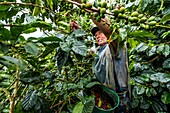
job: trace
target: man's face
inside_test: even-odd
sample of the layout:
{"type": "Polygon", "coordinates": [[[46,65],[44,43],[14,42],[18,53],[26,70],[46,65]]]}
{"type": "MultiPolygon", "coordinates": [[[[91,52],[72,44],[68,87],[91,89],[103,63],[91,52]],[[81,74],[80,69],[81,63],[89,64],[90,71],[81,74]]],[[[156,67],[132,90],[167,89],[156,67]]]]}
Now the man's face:
{"type": "Polygon", "coordinates": [[[106,44],[107,42],[107,37],[102,33],[103,32],[99,30],[99,31],[96,32],[95,35],[96,40],[97,44],[101,46],[102,45],[106,44]]]}

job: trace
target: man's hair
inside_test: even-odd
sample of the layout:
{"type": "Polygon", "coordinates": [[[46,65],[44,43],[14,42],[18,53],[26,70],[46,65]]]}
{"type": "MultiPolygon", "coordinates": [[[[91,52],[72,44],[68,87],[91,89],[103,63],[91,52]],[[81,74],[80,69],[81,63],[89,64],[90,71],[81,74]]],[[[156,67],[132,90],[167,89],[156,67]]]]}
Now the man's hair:
{"type": "Polygon", "coordinates": [[[93,27],[91,31],[91,32],[93,35],[94,37],[95,35],[95,33],[100,30],[98,27],[93,27]]]}

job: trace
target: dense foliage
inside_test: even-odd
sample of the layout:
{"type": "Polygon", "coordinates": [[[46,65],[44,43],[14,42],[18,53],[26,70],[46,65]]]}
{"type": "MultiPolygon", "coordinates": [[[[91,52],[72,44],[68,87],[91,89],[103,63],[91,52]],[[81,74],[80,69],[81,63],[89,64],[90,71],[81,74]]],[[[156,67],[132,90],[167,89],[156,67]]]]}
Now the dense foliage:
{"type": "Polygon", "coordinates": [[[5,0],[7,1],[0,0],[0,112],[4,113],[8,112],[13,113],[22,113],[27,112],[34,113],[62,113],[92,113],[94,106],[94,97],[90,95],[86,95],[87,90],[93,86],[100,83],[96,80],[92,70],[92,62],[95,56],[94,54],[90,54],[86,51],[96,44],[90,31],[94,24],[90,20],[91,16],[95,17],[97,21],[106,16],[110,21],[113,32],[108,42],[112,39],[119,39],[120,44],[125,41],[127,42],[129,54],[129,71],[131,76],[132,96],[132,107],[131,111],[135,113],[138,112],[168,112],[168,107],[170,104],[170,44],[169,46],[170,28],[170,4],[169,0],[107,0],[107,2],[100,1],[88,2],[85,0],[81,3],[69,0],[5,0]],[[83,28],[71,31],[69,22],[72,20],[76,21],[83,28]],[[43,36],[39,34],[43,32],[43,36]]]}

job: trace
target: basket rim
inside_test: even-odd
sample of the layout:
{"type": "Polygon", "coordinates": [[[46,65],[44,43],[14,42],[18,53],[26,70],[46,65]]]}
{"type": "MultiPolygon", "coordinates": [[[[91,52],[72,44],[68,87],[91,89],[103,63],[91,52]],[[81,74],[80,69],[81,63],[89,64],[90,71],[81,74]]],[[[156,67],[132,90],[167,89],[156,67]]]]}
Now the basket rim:
{"type": "Polygon", "coordinates": [[[100,108],[95,105],[96,108],[103,111],[111,111],[118,107],[119,103],[120,103],[120,99],[117,93],[113,90],[105,86],[101,85],[100,86],[100,87],[105,88],[106,88],[115,94],[117,98],[117,103],[113,108],[107,109],[100,108]]]}

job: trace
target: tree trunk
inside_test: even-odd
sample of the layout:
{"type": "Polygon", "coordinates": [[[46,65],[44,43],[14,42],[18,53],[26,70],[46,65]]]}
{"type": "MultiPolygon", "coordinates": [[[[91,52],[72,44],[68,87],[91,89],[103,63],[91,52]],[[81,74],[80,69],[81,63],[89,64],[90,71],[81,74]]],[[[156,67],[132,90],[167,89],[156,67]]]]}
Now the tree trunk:
{"type": "Polygon", "coordinates": [[[15,100],[12,99],[10,102],[10,106],[9,111],[10,109],[9,113],[14,113],[14,108],[15,100]]]}
{"type": "Polygon", "coordinates": [[[13,94],[11,94],[10,105],[9,111],[10,109],[9,113],[14,113],[15,103],[15,102],[17,95],[18,90],[19,78],[19,68],[17,68],[15,76],[16,80],[14,86],[13,94]]]}

